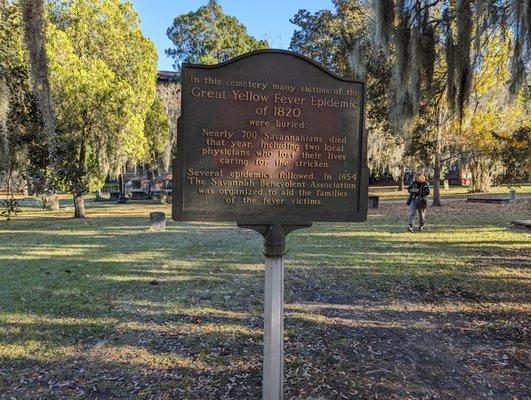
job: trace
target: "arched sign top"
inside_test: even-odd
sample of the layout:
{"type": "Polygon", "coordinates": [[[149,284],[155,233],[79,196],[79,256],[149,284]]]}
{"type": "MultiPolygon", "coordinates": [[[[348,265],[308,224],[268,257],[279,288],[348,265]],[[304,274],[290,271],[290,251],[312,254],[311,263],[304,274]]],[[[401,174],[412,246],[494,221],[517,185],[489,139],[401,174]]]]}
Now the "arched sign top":
{"type": "Polygon", "coordinates": [[[182,64],[181,111],[174,174],[173,218],[177,220],[209,220],[234,221],[244,224],[305,224],[317,221],[362,221],[366,219],[368,179],[366,164],[366,139],[364,127],[365,82],[339,77],[304,56],[284,50],[261,50],[245,54],[217,65],[182,64]]]}
{"type": "Polygon", "coordinates": [[[347,82],[366,83],[362,80],[343,77],[329,70],[317,62],[306,56],[290,51],[282,49],[264,49],[262,50],[257,50],[246,53],[220,63],[214,64],[204,64],[184,63],[180,66],[203,68],[207,69],[224,67],[231,64],[246,58],[263,54],[279,54],[300,59],[313,65],[320,70],[326,73],[336,79],[347,82]]]}

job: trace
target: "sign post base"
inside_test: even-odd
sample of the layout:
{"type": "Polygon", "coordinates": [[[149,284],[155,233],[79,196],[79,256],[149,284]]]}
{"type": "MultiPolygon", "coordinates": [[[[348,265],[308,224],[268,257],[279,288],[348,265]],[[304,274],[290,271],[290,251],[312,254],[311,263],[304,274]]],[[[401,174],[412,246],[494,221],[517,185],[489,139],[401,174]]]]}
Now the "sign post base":
{"type": "Polygon", "coordinates": [[[284,370],[283,347],[284,328],[283,324],[284,304],[284,269],[282,257],[267,257],[265,263],[265,291],[264,314],[264,342],[263,375],[263,400],[283,400],[283,382],[284,370]]]}
{"type": "Polygon", "coordinates": [[[263,400],[283,400],[284,354],[283,340],[284,336],[284,273],[283,256],[285,252],[285,236],[296,229],[311,227],[312,223],[297,225],[282,225],[278,224],[268,225],[255,225],[238,223],[238,227],[256,230],[264,237],[265,273],[264,331],[263,387],[263,400]]]}

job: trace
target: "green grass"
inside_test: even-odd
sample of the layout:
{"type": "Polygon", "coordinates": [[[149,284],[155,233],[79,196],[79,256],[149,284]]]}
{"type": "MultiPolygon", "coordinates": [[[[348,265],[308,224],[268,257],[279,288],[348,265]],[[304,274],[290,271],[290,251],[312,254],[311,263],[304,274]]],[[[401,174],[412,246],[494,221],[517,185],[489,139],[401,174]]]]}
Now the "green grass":
{"type": "MultiPolygon", "coordinates": [[[[110,205],[89,209],[89,219],[72,220],[71,211],[47,212],[26,207],[18,218],[0,226],[0,398],[58,398],[252,399],[260,398],[263,277],[262,241],[257,233],[236,228],[234,224],[178,223],[169,221],[167,231],[153,233],[146,230],[149,212],[161,209],[170,215],[168,206],[131,204],[123,206],[110,205]]],[[[405,205],[387,205],[372,211],[366,224],[315,224],[312,228],[289,234],[286,266],[286,398],[303,399],[454,398],[524,398],[526,390],[529,314],[529,233],[508,228],[512,218],[529,218],[528,204],[521,202],[501,205],[453,203],[441,208],[428,210],[429,231],[421,233],[404,233],[405,205]]]]}

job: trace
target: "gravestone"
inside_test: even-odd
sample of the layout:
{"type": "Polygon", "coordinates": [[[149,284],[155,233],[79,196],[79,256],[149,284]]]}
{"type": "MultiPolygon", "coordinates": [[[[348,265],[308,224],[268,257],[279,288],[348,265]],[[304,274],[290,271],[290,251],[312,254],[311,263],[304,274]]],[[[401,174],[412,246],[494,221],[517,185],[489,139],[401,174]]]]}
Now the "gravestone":
{"type": "Polygon", "coordinates": [[[467,197],[467,202],[489,203],[497,203],[495,204],[502,203],[506,203],[510,202],[510,198],[506,197],[486,197],[482,196],[484,197],[467,197]]]}
{"type": "Polygon", "coordinates": [[[121,192],[117,190],[111,190],[110,193],[110,200],[113,201],[117,201],[120,197],[121,192]]]}
{"type": "Polygon", "coordinates": [[[131,192],[131,196],[132,200],[147,200],[151,199],[151,196],[145,190],[141,189],[132,189],[131,192]]]}
{"type": "Polygon", "coordinates": [[[59,211],[60,209],[59,196],[56,194],[51,194],[53,195],[49,195],[45,196],[45,209],[48,211],[59,211]]]}
{"type": "Polygon", "coordinates": [[[531,229],[531,220],[527,219],[529,220],[516,220],[511,222],[513,225],[517,227],[531,229]]]}
{"type": "Polygon", "coordinates": [[[368,198],[368,208],[377,209],[379,204],[379,196],[375,195],[369,195],[368,198]]]}
{"type": "Polygon", "coordinates": [[[165,213],[163,212],[153,212],[151,213],[150,214],[150,220],[149,231],[160,231],[165,229],[166,227],[165,213]]]}
{"type": "Polygon", "coordinates": [[[105,200],[103,199],[101,190],[97,190],[95,196],[95,201],[97,202],[101,202],[105,200]]]}
{"type": "Polygon", "coordinates": [[[368,170],[366,166],[366,136],[364,128],[365,82],[342,78],[325,70],[309,59],[294,53],[278,50],[264,50],[246,54],[218,65],[182,64],[182,93],[176,156],[173,168],[173,219],[179,221],[235,221],[241,227],[255,230],[264,236],[265,278],[263,399],[280,400],[283,395],[283,310],[285,237],[294,230],[311,226],[313,222],[360,222],[366,220],[368,195],[368,170]]]}

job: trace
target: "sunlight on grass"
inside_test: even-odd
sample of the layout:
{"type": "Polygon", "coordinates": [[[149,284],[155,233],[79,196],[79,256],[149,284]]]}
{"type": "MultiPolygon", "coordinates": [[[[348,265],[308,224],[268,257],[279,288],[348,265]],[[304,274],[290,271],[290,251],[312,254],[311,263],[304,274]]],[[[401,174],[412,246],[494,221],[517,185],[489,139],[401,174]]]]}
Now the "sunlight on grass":
{"type": "Polygon", "coordinates": [[[40,362],[47,362],[59,360],[77,355],[79,350],[74,346],[67,346],[63,345],[59,346],[44,346],[42,342],[29,340],[14,344],[8,344],[0,343],[0,360],[3,358],[7,360],[28,360],[40,362]]]}
{"type": "Polygon", "coordinates": [[[170,369],[178,367],[196,369],[206,369],[207,365],[197,360],[183,357],[177,354],[166,353],[162,354],[153,353],[143,347],[125,345],[121,346],[104,343],[95,347],[87,354],[90,360],[104,364],[113,363],[138,367],[144,367],[152,369],[170,369]]]}
{"type": "MultiPolygon", "coordinates": [[[[264,275],[263,240],[256,232],[238,229],[234,224],[168,222],[165,232],[147,233],[148,212],[163,210],[169,215],[169,206],[129,204],[121,207],[110,205],[89,210],[89,218],[82,221],[72,220],[67,211],[49,212],[23,210],[22,217],[0,227],[0,372],[6,364],[8,378],[18,381],[32,375],[36,369],[61,374],[63,366],[74,362],[83,370],[132,377],[161,371],[182,376],[183,382],[198,371],[241,374],[250,369],[260,372],[264,275]]],[[[530,234],[525,231],[507,230],[508,221],[527,213],[523,202],[497,207],[454,204],[446,208],[430,209],[428,231],[412,234],[404,231],[404,205],[387,206],[371,211],[367,222],[359,224],[318,224],[288,236],[286,264],[286,324],[288,351],[302,351],[297,359],[287,357],[288,365],[321,365],[315,354],[352,351],[352,345],[361,345],[360,332],[383,334],[405,337],[423,332],[435,332],[474,321],[489,334],[504,328],[506,315],[524,315],[530,311],[526,298],[531,280],[529,269],[530,234]],[[491,325],[483,319],[492,313],[500,313],[491,325]]],[[[112,380],[102,386],[112,388],[112,380]]],[[[6,382],[0,373],[0,385],[6,382]]]]}
{"type": "Polygon", "coordinates": [[[98,325],[103,326],[117,323],[118,319],[108,318],[89,318],[75,317],[77,318],[69,317],[52,317],[48,315],[20,314],[12,314],[0,313],[0,322],[7,324],[30,325],[46,324],[58,326],[73,326],[98,325]]]}
{"type": "MultiPolygon", "coordinates": [[[[153,282],[153,276],[127,275],[101,275],[93,279],[105,281],[124,282],[138,281],[141,282],[153,282]]],[[[158,278],[160,282],[184,282],[197,280],[199,278],[208,281],[216,281],[220,282],[224,280],[223,278],[206,275],[197,275],[193,276],[177,276],[172,278],[165,276],[167,277],[158,278]]]]}

